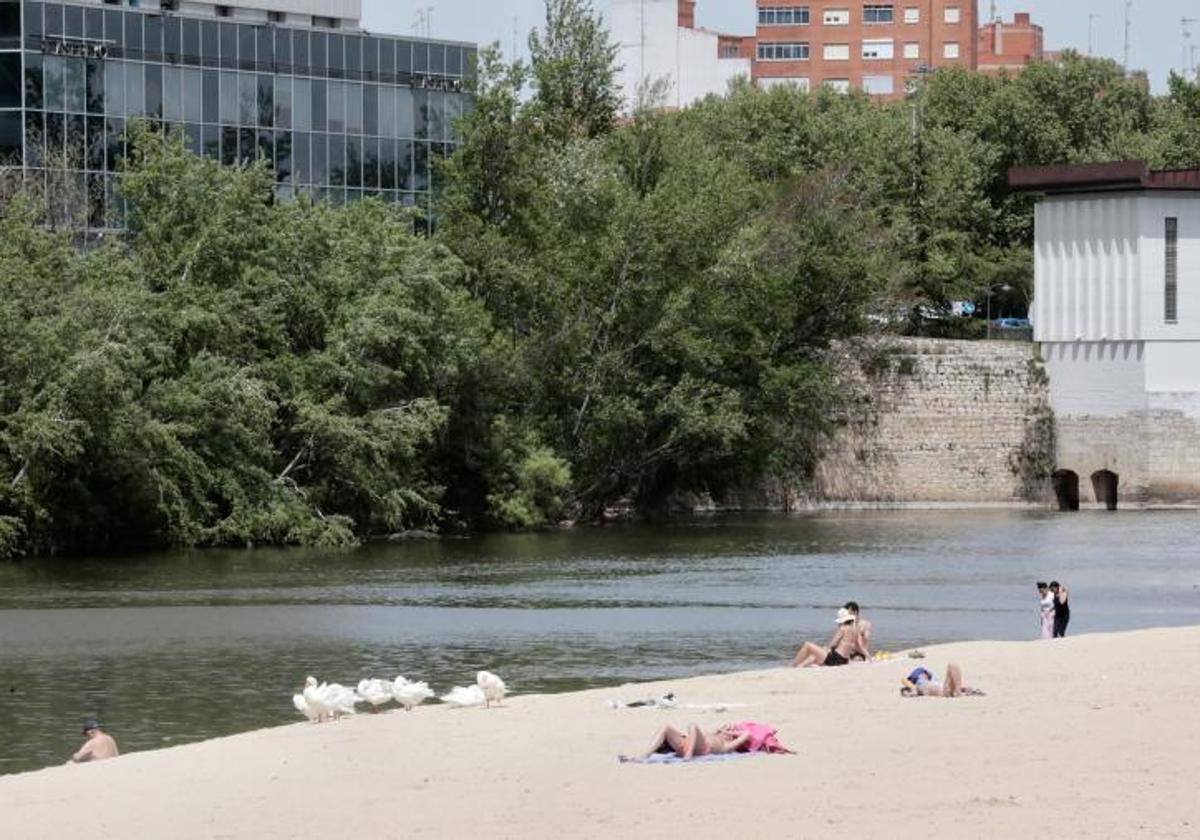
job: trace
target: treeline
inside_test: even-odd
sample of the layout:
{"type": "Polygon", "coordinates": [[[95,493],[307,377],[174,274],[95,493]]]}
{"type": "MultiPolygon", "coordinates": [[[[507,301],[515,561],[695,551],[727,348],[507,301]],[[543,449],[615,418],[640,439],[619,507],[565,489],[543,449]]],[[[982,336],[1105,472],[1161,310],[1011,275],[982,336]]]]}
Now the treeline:
{"type": "Polygon", "coordinates": [[[538,527],[571,519],[594,520],[618,500],[652,513],[683,491],[719,491],[769,477],[800,486],[846,405],[824,358],[829,343],[880,324],[917,333],[944,331],[950,301],[982,297],[999,284],[1027,296],[1030,282],[1031,203],[1006,191],[1004,173],[1013,164],[1142,157],[1155,166],[1200,166],[1200,88],[1174,78],[1169,96],[1154,99],[1110,62],[1071,57],[1007,81],[940,71],[910,101],[882,106],[861,96],[743,87],[676,114],[644,108],[632,120],[618,120],[611,45],[586,1],[551,0],[546,27],[531,38],[531,64],[505,65],[493,51],[481,57],[475,106],[460,125],[462,144],[440,172],[435,235],[414,237],[412,220],[372,200],[341,208],[273,200],[273,177],[265,165],[233,170],[187,154],[180,139],[138,125],[122,187],[129,205],[127,235],[84,249],[48,222],[47,199],[17,190],[0,208],[0,555],[183,545],[348,544],[364,537],[415,528],[538,527]]]}

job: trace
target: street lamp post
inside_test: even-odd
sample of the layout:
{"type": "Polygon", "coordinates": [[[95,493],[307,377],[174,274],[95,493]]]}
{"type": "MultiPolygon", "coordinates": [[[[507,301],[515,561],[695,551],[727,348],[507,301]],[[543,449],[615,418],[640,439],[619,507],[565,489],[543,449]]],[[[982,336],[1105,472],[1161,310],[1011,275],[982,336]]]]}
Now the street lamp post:
{"type": "Polygon", "coordinates": [[[1012,291],[1012,286],[1003,282],[1002,284],[994,284],[988,287],[986,298],[986,334],[987,340],[991,340],[992,329],[991,306],[991,302],[994,291],[999,290],[1005,292],[1012,291]]]}

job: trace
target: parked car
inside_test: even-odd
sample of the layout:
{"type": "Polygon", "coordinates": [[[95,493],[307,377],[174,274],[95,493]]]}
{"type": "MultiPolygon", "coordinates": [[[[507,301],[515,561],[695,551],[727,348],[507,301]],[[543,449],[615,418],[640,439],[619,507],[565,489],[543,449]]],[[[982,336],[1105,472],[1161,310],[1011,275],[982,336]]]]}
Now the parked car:
{"type": "Polygon", "coordinates": [[[993,328],[1004,330],[1009,329],[1017,330],[1020,329],[1030,329],[1032,325],[1029,319],[1025,318],[999,318],[992,321],[993,328]]]}

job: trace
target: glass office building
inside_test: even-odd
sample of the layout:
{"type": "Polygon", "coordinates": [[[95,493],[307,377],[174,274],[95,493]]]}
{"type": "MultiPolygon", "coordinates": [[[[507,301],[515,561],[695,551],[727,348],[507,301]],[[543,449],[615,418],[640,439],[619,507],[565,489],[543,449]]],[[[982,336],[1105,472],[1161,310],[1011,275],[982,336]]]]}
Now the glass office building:
{"type": "Polygon", "coordinates": [[[266,158],[275,168],[279,196],[307,195],[340,204],[373,194],[398,205],[429,207],[432,188],[430,162],[453,149],[454,123],[468,102],[463,83],[474,66],[475,48],[468,44],[386,36],[345,30],[236,22],[153,10],[26,0],[0,0],[0,165],[19,166],[33,179],[64,170],[87,198],[89,228],[120,228],[124,214],[119,185],[120,162],[127,152],[124,131],[127,121],[144,116],[179,127],[193,152],[233,165],[266,158]]]}

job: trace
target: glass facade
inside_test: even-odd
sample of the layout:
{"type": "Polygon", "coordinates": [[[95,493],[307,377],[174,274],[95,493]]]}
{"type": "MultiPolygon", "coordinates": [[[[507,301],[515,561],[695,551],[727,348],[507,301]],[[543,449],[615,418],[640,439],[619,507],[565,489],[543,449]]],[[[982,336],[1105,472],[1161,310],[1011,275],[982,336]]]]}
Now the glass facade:
{"type": "Polygon", "coordinates": [[[476,48],[466,44],[426,41],[347,31],[251,24],[144,10],[24,0],[0,0],[0,165],[17,165],[44,177],[66,170],[88,197],[91,227],[121,227],[123,216],[118,173],[125,149],[125,122],[143,116],[180,128],[193,152],[232,165],[264,158],[273,163],[281,198],[304,194],[336,204],[374,195],[399,205],[429,207],[432,161],[454,148],[454,123],[468,104],[463,82],[472,72],[476,48]]]}

